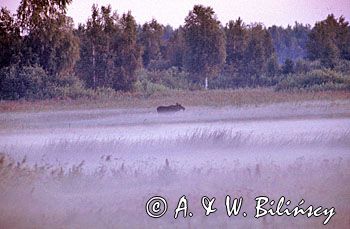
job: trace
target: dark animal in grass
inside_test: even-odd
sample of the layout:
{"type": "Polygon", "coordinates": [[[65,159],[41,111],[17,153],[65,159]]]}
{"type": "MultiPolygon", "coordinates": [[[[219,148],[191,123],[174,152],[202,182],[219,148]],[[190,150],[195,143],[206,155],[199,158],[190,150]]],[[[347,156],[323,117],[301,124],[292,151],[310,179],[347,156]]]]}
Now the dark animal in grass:
{"type": "Polygon", "coordinates": [[[165,106],[161,106],[157,107],[157,112],[160,113],[165,113],[176,112],[181,110],[185,110],[185,108],[183,106],[178,103],[176,103],[176,105],[165,106]]]}

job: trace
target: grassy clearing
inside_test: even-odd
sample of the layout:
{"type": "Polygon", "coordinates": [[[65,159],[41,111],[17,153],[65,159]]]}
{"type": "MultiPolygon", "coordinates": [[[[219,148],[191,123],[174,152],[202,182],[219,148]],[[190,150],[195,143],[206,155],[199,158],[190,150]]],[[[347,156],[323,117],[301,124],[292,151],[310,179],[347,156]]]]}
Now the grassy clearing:
{"type": "MultiPolygon", "coordinates": [[[[284,195],[295,205],[302,199],[306,199],[305,205],[314,204],[314,206],[335,207],[337,213],[332,219],[328,228],[349,228],[350,201],[348,195],[350,188],[349,131],[348,122],[342,122],[343,126],[331,132],[322,124],[321,132],[313,132],[311,128],[299,123],[306,131],[296,132],[287,129],[282,132],[292,131],[290,135],[279,135],[280,132],[268,135],[264,132],[242,134],[228,129],[218,130],[204,128],[172,139],[138,140],[131,142],[121,138],[115,131],[112,140],[100,141],[83,137],[76,140],[56,140],[43,145],[18,148],[10,146],[0,151],[0,228],[190,228],[325,228],[322,224],[325,217],[314,218],[298,217],[267,217],[263,220],[254,219],[254,198],[261,195],[266,195],[275,200],[284,195]],[[154,195],[164,196],[169,202],[169,211],[165,217],[155,220],[145,215],[145,202],[154,195]],[[244,196],[244,209],[248,214],[248,218],[238,217],[228,218],[225,214],[224,195],[235,197],[244,196]],[[184,194],[189,200],[190,208],[195,217],[175,220],[172,217],[178,200],[184,194]],[[219,210],[217,215],[205,217],[199,198],[204,195],[217,198],[216,206],[219,210]]],[[[67,109],[104,108],[154,107],[160,104],[179,102],[186,106],[237,106],[267,104],[286,102],[297,103],[312,100],[334,101],[318,109],[310,107],[311,114],[323,112],[332,115],[336,114],[337,107],[347,110],[339,100],[349,100],[350,96],[349,92],[277,92],[267,89],[187,91],[170,91],[148,97],[127,94],[119,95],[112,99],[86,100],[39,101],[1,102],[1,111],[34,111],[67,109]]],[[[19,122],[18,130],[23,131],[27,128],[21,123],[29,123],[33,125],[40,123],[39,127],[46,127],[51,131],[65,123],[59,112],[48,112],[47,117],[40,113],[34,120],[30,118],[31,114],[18,114],[25,119],[16,119],[10,115],[4,122],[11,126],[19,122]],[[57,119],[58,126],[50,118],[57,119]]],[[[254,107],[249,113],[244,106],[240,114],[228,113],[227,118],[258,117],[266,115],[265,111],[273,112],[274,122],[281,114],[274,109],[261,110],[254,107]]],[[[117,116],[122,110],[106,116],[107,120],[111,116],[119,122],[129,119],[139,120],[139,116],[133,117],[125,113],[119,121],[117,116]]],[[[162,123],[168,119],[176,119],[177,115],[162,117],[152,113],[146,117],[162,123]]],[[[189,110],[178,117],[198,119],[199,112],[189,110]]],[[[290,109],[277,107],[285,112],[305,112],[292,104],[287,104],[290,109]]],[[[78,115],[76,120],[85,119],[91,124],[94,117],[89,113],[82,117],[78,115]]],[[[208,113],[208,117],[225,117],[226,113],[208,113]]],[[[139,129],[150,135],[150,128],[139,129]]],[[[142,124],[146,114],[140,114],[142,124]]],[[[65,135],[74,130],[64,129],[65,135]]],[[[42,137],[37,135],[35,141],[42,137]]],[[[260,128],[264,131],[269,128],[260,128]]]]}
{"type": "Polygon", "coordinates": [[[16,101],[0,101],[0,112],[13,111],[38,111],[59,110],[82,109],[105,108],[153,108],[163,104],[172,104],[178,102],[186,106],[236,106],[251,105],[268,104],[286,102],[298,102],[316,100],[325,100],[329,101],[346,100],[350,99],[350,91],[298,91],[294,92],[278,91],[277,92],[272,89],[261,88],[259,89],[216,90],[208,90],[190,91],[172,90],[156,93],[148,97],[139,94],[125,93],[119,93],[112,97],[93,99],[61,100],[50,100],[28,101],[24,100],[16,101]]]}
{"type": "Polygon", "coordinates": [[[281,166],[271,161],[262,161],[242,166],[238,160],[229,168],[214,168],[210,166],[194,167],[185,171],[178,167],[171,161],[157,167],[153,166],[151,170],[138,167],[121,164],[112,168],[109,173],[103,166],[90,174],[84,173],[84,163],[77,164],[67,169],[53,167],[48,165],[30,167],[25,160],[16,162],[6,157],[0,157],[0,228],[28,228],[28,224],[34,228],[60,228],[64,227],[105,228],[123,228],[158,227],[167,226],[186,228],[210,228],[214,227],[229,228],[235,227],[242,228],[250,227],[259,228],[323,228],[322,222],[324,217],[308,219],[302,216],[296,218],[276,217],[268,217],[263,220],[254,220],[254,197],[261,195],[266,195],[272,198],[276,199],[283,195],[296,205],[303,197],[308,205],[335,206],[337,213],[329,224],[329,228],[349,228],[349,202],[346,197],[349,190],[350,161],[339,158],[330,160],[326,159],[317,161],[298,158],[287,166],[281,166]],[[144,205],[148,198],[156,194],[165,196],[169,202],[169,211],[164,218],[157,220],[149,218],[144,211],[144,205]],[[224,212],[224,197],[228,194],[237,197],[241,196],[245,197],[244,210],[249,214],[247,218],[240,217],[228,218],[224,212]],[[195,218],[173,220],[172,215],[179,197],[186,194],[195,218]],[[217,197],[216,205],[220,212],[209,218],[204,216],[203,210],[200,205],[200,196],[205,195],[217,197]]]}

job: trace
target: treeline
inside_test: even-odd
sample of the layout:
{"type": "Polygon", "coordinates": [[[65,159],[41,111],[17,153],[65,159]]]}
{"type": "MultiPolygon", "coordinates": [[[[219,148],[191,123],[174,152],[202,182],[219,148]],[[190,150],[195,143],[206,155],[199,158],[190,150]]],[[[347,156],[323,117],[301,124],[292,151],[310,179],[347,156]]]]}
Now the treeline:
{"type": "Polygon", "coordinates": [[[329,89],[349,89],[350,59],[350,25],[343,17],[337,18],[330,14],[325,20],[316,23],[314,27],[297,23],[286,28],[274,26],[267,28],[260,23],[246,25],[240,18],[231,21],[224,26],[218,21],[212,8],[199,5],[194,6],[185,19],[183,26],[175,29],[168,25],[164,26],[154,19],[142,25],[138,25],[130,12],[119,15],[109,6],[99,7],[93,4],[91,15],[87,22],[74,28],[72,19],[66,16],[66,9],[72,0],[50,0],[46,1],[22,0],[15,16],[3,7],[0,13],[0,99],[9,99],[30,98],[38,99],[60,97],[69,97],[73,98],[117,91],[133,91],[150,94],[157,90],[178,89],[225,88],[273,86],[277,89],[312,88],[329,89]]]}

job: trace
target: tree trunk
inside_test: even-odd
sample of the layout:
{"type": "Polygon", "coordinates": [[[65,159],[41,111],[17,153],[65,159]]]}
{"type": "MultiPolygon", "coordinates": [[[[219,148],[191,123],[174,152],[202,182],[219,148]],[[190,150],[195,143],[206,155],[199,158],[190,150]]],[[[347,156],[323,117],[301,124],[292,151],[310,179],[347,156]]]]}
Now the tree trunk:
{"type": "Polygon", "coordinates": [[[93,88],[96,89],[96,73],[95,68],[96,70],[95,65],[96,65],[95,62],[95,47],[93,43],[92,48],[92,57],[93,73],[93,88]]]}

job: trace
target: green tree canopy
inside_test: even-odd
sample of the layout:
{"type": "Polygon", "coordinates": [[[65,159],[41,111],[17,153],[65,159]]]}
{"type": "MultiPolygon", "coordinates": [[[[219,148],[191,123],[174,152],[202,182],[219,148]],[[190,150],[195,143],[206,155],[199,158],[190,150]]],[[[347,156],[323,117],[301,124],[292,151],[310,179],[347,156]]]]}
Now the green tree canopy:
{"type": "Polygon", "coordinates": [[[10,11],[5,8],[1,8],[0,13],[0,68],[10,66],[8,65],[14,64],[18,62],[20,57],[20,45],[21,41],[20,30],[14,17],[10,13],[10,11]]]}
{"type": "Polygon", "coordinates": [[[152,21],[148,23],[148,22],[143,25],[142,28],[139,39],[139,43],[142,48],[142,53],[143,65],[147,68],[148,66],[152,60],[156,60],[161,58],[162,37],[164,33],[164,28],[165,27],[160,24],[154,19],[152,19],[152,21]]]}
{"type": "Polygon", "coordinates": [[[80,78],[84,80],[87,86],[92,88],[103,87],[110,87],[116,90],[132,90],[133,84],[136,80],[136,76],[135,72],[140,65],[140,50],[136,44],[137,26],[134,18],[130,12],[119,17],[115,11],[113,14],[110,6],[102,6],[100,11],[96,5],[92,6],[92,16],[88,20],[87,25],[79,25],[78,32],[81,42],[81,58],[77,65],[76,70],[80,78]]]}
{"type": "Polygon", "coordinates": [[[41,27],[47,22],[46,19],[58,19],[59,15],[65,15],[67,7],[73,0],[21,0],[19,7],[17,11],[17,15],[20,21],[23,28],[31,30],[36,28],[41,27]]]}
{"type": "Polygon", "coordinates": [[[224,33],[220,26],[220,22],[216,18],[214,11],[211,7],[205,7],[201,5],[196,5],[186,18],[185,23],[184,30],[186,50],[184,61],[185,67],[192,75],[192,80],[196,83],[203,82],[203,78],[215,76],[219,71],[221,66],[224,64],[226,56],[225,43],[225,38],[224,33]]]}
{"type": "Polygon", "coordinates": [[[325,67],[334,68],[336,64],[338,59],[350,60],[350,31],[349,24],[344,17],[341,17],[337,20],[332,13],[324,20],[316,23],[309,36],[309,41],[307,45],[308,55],[309,59],[314,60],[320,60],[322,65],[325,67]]]}
{"type": "Polygon", "coordinates": [[[22,51],[22,65],[39,65],[51,75],[63,75],[73,71],[76,62],[79,58],[79,38],[73,34],[73,20],[65,15],[67,6],[72,0],[22,0],[18,9],[18,17],[24,36],[22,51]]]}
{"type": "Polygon", "coordinates": [[[226,62],[228,65],[232,65],[234,68],[238,70],[238,67],[242,64],[244,53],[247,43],[247,31],[246,27],[240,17],[235,21],[231,21],[227,24],[225,28],[226,40],[226,51],[227,53],[226,62]]]}

